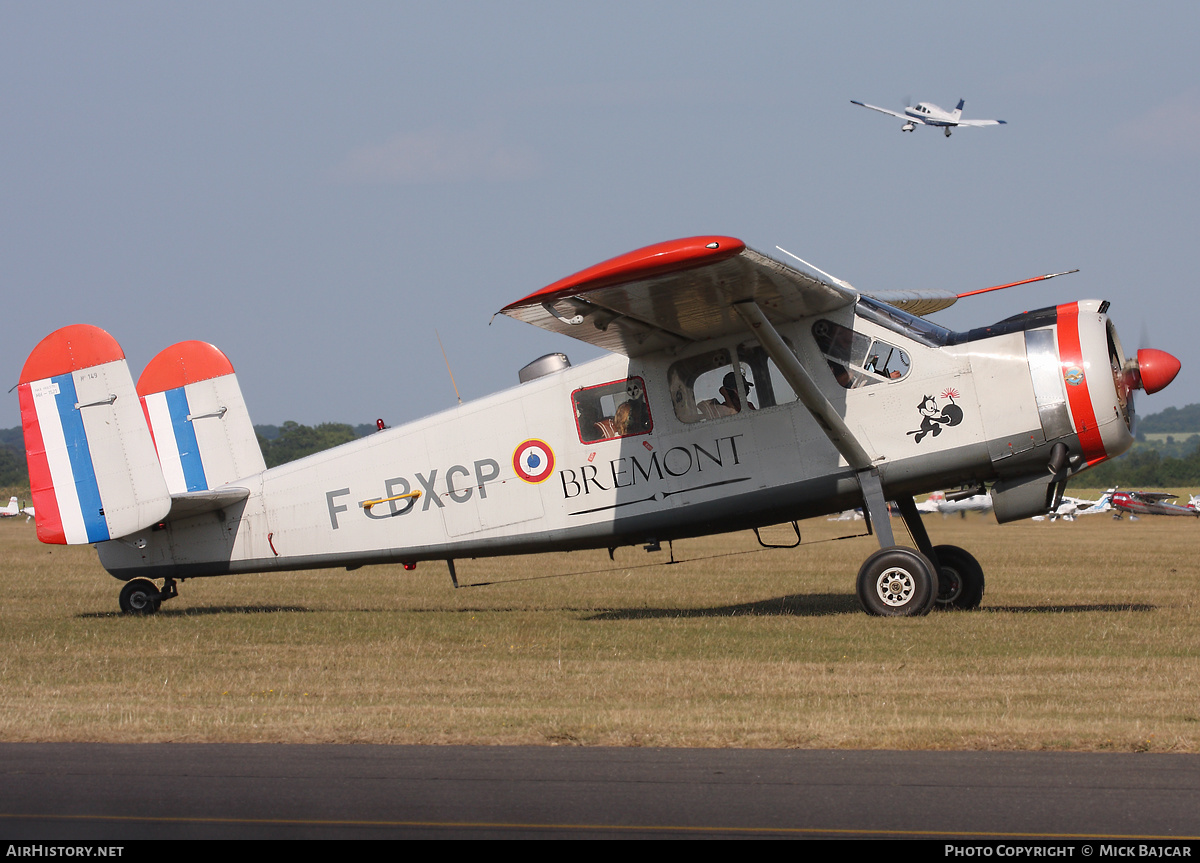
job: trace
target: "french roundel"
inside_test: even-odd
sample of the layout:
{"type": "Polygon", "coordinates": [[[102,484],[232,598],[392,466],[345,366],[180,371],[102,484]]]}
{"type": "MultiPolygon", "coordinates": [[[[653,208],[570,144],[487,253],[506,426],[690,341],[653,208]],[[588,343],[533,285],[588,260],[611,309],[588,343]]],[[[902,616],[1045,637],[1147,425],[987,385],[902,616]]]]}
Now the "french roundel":
{"type": "Polygon", "coordinates": [[[553,451],[545,442],[535,439],[530,439],[520,444],[513,453],[513,466],[517,475],[526,482],[535,483],[540,483],[549,477],[553,471],[555,461],[553,451]]]}

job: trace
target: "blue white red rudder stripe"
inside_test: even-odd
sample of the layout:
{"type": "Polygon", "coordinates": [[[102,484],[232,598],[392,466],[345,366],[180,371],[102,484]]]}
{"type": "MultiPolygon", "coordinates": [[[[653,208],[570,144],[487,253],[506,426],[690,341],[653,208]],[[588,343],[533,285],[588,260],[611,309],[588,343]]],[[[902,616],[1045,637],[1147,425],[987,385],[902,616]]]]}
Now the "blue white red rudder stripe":
{"type": "Polygon", "coordinates": [[[106,331],[87,325],[72,325],[53,332],[35,347],[22,370],[18,389],[38,537],[44,543],[87,544],[124,536],[151,526],[166,517],[172,504],[121,347],[106,331]]]}
{"type": "Polygon", "coordinates": [[[216,347],[200,341],[187,341],[172,346],[159,353],[148,365],[139,379],[137,387],[169,491],[173,495],[213,489],[237,479],[265,471],[265,463],[232,366],[227,357],[216,347]]]}

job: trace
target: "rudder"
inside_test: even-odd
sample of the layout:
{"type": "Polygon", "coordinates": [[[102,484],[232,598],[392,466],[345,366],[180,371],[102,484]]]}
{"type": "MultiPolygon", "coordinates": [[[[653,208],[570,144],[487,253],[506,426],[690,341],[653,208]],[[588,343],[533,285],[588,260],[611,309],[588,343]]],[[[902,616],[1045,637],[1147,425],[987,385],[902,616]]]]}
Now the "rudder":
{"type": "Polygon", "coordinates": [[[22,369],[18,390],[38,539],[47,544],[90,544],[124,536],[152,526],[168,514],[171,501],[120,344],[102,329],[89,325],[71,325],[51,333],[36,346],[22,369]]]}
{"type": "Polygon", "coordinates": [[[263,457],[231,363],[219,349],[205,342],[185,341],[163,350],[146,367],[139,379],[137,388],[169,491],[173,495],[213,489],[237,479],[260,473],[266,468],[263,457]]]}

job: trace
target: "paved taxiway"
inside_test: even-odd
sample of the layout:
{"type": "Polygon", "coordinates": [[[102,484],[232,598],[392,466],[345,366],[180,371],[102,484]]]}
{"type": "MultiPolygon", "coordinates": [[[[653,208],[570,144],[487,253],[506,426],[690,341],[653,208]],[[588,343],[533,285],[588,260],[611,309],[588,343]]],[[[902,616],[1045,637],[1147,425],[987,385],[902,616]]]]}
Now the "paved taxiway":
{"type": "Polygon", "coordinates": [[[632,748],[166,744],[0,744],[0,837],[6,839],[271,838],[337,838],[590,836],[669,837],[730,836],[993,838],[1200,837],[1200,755],[762,750],[700,750],[632,748]]]}

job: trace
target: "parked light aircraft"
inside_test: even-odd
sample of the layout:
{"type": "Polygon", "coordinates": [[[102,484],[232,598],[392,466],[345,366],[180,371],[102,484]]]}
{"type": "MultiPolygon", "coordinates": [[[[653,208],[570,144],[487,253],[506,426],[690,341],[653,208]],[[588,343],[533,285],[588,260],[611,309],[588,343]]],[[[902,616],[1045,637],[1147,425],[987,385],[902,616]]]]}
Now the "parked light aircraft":
{"type": "Polygon", "coordinates": [[[911,133],[917,124],[942,128],[946,137],[950,137],[953,127],[975,127],[1007,124],[1004,120],[972,120],[960,118],[966,100],[960,99],[954,111],[947,111],[932,103],[922,102],[914,106],[909,106],[901,113],[853,100],[853,104],[905,120],[902,131],[911,133]]]}
{"type": "Polygon", "coordinates": [[[1047,519],[1054,521],[1061,519],[1067,521],[1074,521],[1078,516],[1095,514],[1112,511],[1113,507],[1111,501],[1115,489],[1110,489],[1096,500],[1088,500],[1067,496],[1063,496],[1059,505],[1047,515],[1033,516],[1034,521],[1043,521],[1047,519]]]}
{"type": "Polygon", "coordinates": [[[0,518],[9,518],[24,514],[27,522],[35,516],[35,510],[33,506],[29,506],[19,507],[17,497],[13,496],[6,508],[0,509],[0,518]]]}
{"type": "Polygon", "coordinates": [[[1178,495],[1162,492],[1128,491],[1115,491],[1112,496],[1113,518],[1119,520],[1126,511],[1134,518],[1143,515],[1200,516],[1200,512],[1192,505],[1182,505],[1168,502],[1177,499],[1178,495]]]}
{"type": "Polygon", "coordinates": [[[103,566],[122,582],[121,608],[146,613],[177,594],[181,579],[224,574],[444,560],[453,579],[455,558],[643,544],[764,526],[862,507],[880,547],[859,569],[856,592],[863,609],[875,615],[920,616],[935,606],[977,607],[985,589],[983,568],[965,549],[931,543],[912,497],[933,489],[990,483],[995,515],[1001,523],[1048,511],[1071,476],[1130,447],[1131,390],[1158,391],[1172,381],[1180,362],[1163,351],[1142,350],[1126,360],[1105,302],[1085,299],[1031,311],[967,332],[952,332],[901,308],[937,309],[958,296],[927,291],[887,304],[809,266],[782,264],[730,236],[702,236],[652,245],[593,266],[503,307],[503,314],[605,348],[609,355],[579,366],[554,353],[521,369],[518,387],[267,470],[231,363],[211,344],[184,341],[156,355],[134,385],[119,344],[104,330],[81,324],[59,329],[34,347],[18,385],[39,539],[51,543],[95,543],[103,566]],[[917,548],[896,545],[886,500],[894,499],[917,548]]]}
{"type": "Polygon", "coordinates": [[[968,512],[978,512],[985,513],[991,511],[993,506],[990,494],[986,492],[976,492],[969,491],[946,494],[942,492],[930,496],[929,500],[935,504],[935,510],[945,516],[956,513],[965,518],[968,512]]]}

